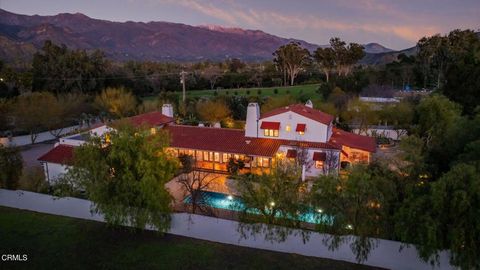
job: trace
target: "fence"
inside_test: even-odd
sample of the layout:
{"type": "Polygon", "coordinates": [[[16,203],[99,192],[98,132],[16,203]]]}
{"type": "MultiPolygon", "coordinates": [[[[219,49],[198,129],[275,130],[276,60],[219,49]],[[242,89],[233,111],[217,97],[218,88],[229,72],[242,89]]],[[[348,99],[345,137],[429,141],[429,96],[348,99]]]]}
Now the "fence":
{"type": "MultiPolygon", "coordinates": [[[[273,242],[266,240],[264,234],[260,233],[253,237],[244,238],[238,231],[239,222],[185,213],[177,213],[172,215],[171,227],[168,233],[188,237],[222,243],[281,252],[292,253],[303,255],[352,262],[356,262],[354,254],[350,250],[349,243],[344,243],[335,251],[328,250],[323,241],[328,235],[317,233],[311,233],[308,241],[304,243],[301,236],[291,235],[283,242],[273,242]]],[[[0,205],[3,206],[45,213],[103,222],[105,218],[100,214],[90,214],[91,201],[72,198],[56,198],[48,195],[23,191],[13,191],[0,189],[0,205]]],[[[393,241],[378,239],[378,246],[370,254],[368,260],[363,264],[379,267],[402,270],[439,269],[455,269],[448,262],[448,252],[440,252],[439,265],[433,267],[418,258],[416,249],[412,246],[405,247],[400,251],[402,243],[393,241]]]]}

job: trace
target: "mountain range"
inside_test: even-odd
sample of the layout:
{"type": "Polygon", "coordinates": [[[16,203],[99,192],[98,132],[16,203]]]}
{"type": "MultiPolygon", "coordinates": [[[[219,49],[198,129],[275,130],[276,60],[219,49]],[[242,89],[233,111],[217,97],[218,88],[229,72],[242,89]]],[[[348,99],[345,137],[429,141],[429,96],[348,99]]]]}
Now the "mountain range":
{"type": "MultiPolygon", "coordinates": [[[[0,9],[0,58],[10,62],[19,62],[29,60],[36,51],[43,46],[44,40],[51,40],[55,43],[64,44],[69,48],[90,50],[99,49],[105,52],[108,58],[119,61],[132,60],[177,61],[223,60],[227,58],[237,58],[247,61],[267,60],[272,59],[272,53],[280,46],[295,40],[310,51],[329,45],[319,45],[296,39],[278,37],[259,30],[247,30],[239,28],[230,28],[209,25],[205,26],[192,26],[178,23],[162,22],[115,22],[91,18],[81,13],[62,13],[54,16],[24,15],[13,13],[0,9]]],[[[377,64],[393,60],[398,53],[377,43],[364,44],[366,55],[362,62],[366,64],[377,64]]]]}

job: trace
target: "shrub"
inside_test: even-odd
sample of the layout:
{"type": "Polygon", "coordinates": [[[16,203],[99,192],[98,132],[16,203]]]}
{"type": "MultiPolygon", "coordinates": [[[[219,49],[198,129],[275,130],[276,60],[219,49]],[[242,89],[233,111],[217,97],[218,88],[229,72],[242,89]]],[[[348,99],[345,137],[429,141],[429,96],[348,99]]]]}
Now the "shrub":
{"type": "Polygon", "coordinates": [[[234,91],[234,95],[238,95],[238,91],[234,91]]]}
{"type": "Polygon", "coordinates": [[[246,90],[246,95],[250,95],[250,90],[246,90]]]}
{"type": "Polygon", "coordinates": [[[286,94],[290,94],[290,90],[288,88],[286,91],[286,94]]]}
{"type": "Polygon", "coordinates": [[[40,167],[29,167],[31,168],[26,168],[23,172],[19,182],[19,187],[20,189],[34,192],[45,193],[48,191],[48,184],[45,178],[44,170],[40,167]]]}
{"type": "Polygon", "coordinates": [[[19,184],[19,180],[22,172],[23,164],[23,160],[19,150],[17,147],[5,147],[2,145],[0,145],[0,187],[14,190],[18,188],[19,184]]]}
{"type": "Polygon", "coordinates": [[[278,94],[278,89],[275,88],[273,91],[274,94],[278,94]]]}
{"type": "Polygon", "coordinates": [[[237,172],[245,167],[245,165],[244,161],[239,159],[235,160],[234,158],[230,158],[227,165],[227,169],[230,174],[235,175],[239,173],[237,172]]]}
{"type": "Polygon", "coordinates": [[[192,171],[194,166],[194,161],[193,156],[186,154],[182,154],[178,157],[182,166],[181,171],[184,173],[188,173],[192,171]]]}
{"type": "Polygon", "coordinates": [[[213,94],[214,96],[218,96],[218,91],[216,89],[213,94]]]}
{"type": "Polygon", "coordinates": [[[226,91],[225,94],[228,95],[229,95],[229,91],[226,91]]]}
{"type": "Polygon", "coordinates": [[[262,90],[260,89],[258,89],[257,92],[258,95],[261,95],[262,94],[262,90]]]}

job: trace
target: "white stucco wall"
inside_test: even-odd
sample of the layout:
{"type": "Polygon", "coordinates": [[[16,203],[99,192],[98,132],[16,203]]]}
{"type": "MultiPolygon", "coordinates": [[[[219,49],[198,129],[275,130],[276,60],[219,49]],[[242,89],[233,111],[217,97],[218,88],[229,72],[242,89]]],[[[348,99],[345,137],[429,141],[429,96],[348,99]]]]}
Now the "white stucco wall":
{"type": "Polygon", "coordinates": [[[49,183],[50,184],[54,184],[60,176],[66,173],[68,169],[68,166],[60,164],[45,162],[43,162],[43,167],[45,175],[46,178],[49,183]]]}
{"type": "MultiPolygon", "coordinates": [[[[204,216],[184,213],[173,213],[172,217],[171,226],[168,233],[176,235],[234,245],[295,254],[346,261],[356,263],[355,257],[350,248],[351,241],[349,240],[339,245],[338,249],[330,250],[323,243],[330,235],[313,232],[309,233],[309,240],[304,242],[300,235],[300,231],[296,230],[283,242],[270,241],[265,239],[266,233],[262,231],[254,237],[244,238],[238,229],[240,222],[204,216]]],[[[90,212],[92,201],[73,198],[58,198],[43,194],[23,191],[15,191],[0,189],[0,206],[9,207],[44,213],[104,222],[103,214],[90,212]]],[[[370,253],[364,264],[379,267],[395,270],[429,270],[442,269],[449,270],[455,268],[449,264],[449,253],[445,251],[439,253],[439,265],[432,266],[419,258],[416,248],[412,245],[406,246],[401,242],[377,239],[376,246],[370,253]]]]}
{"type": "Polygon", "coordinates": [[[316,121],[303,116],[294,112],[289,111],[284,113],[264,118],[259,120],[258,133],[260,138],[265,138],[282,139],[302,141],[320,142],[324,142],[328,141],[328,126],[316,121]],[[280,122],[279,137],[270,137],[264,136],[264,130],[260,128],[263,121],[268,122],[280,122]],[[298,124],[306,124],[305,134],[301,135],[295,131],[298,124]],[[286,125],[290,125],[290,130],[288,133],[286,130],[286,125]]]}
{"type": "MultiPolygon", "coordinates": [[[[31,136],[29,135],[21,135],[23,136],[7,137],[0,137],[0,144],[6,146],[19,146],[30,145],[31,143],[31,136]]],[[[52,140],[57,139],[54,135],[53,136],[50,131],[49,131],[38,133],[35,143],[38,143],[52,140]]],[[[77,125],[74,126],[68,127],[63,128],[59,133],[61,135],[72,132],[81,127],[77,125]]]]}
{"type": "MultiPolygon", "coordinates": [[[[336,165],[332,164],[332,166],[331,170],[335,170],[338,172],[339,165],[340,161],[340,151],[334,150],[320,149],[314,148],[310,148],[308,149],[307,150],[307,154],[308,164],[306,168],[305,175],[307,177],[314,177],[319,175],[324,174],[324,170],[320,168],[315,168],[315,161],[313,161],[313,158],[314,152],[327,152],[327,157],[329,156],[328,151],[332,151],[333,155],[335,155],[336,162],[336,165]]],[[[286,155],[287,151],[290,149],[299,151],[298,150],[290,146],[282,146],[284,145],[280,146],[278,152],[280,152],[286,155]]],[[[328,162],[324,162],[324,166],[328,166],[328,162]]]]}

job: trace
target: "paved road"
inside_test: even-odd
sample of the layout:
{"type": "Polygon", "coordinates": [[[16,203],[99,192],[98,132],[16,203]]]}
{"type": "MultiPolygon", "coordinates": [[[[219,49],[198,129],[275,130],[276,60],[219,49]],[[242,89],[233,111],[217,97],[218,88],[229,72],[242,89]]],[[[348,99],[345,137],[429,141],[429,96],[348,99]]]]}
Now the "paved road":
{"type": "Polygon", "coordinates": [[[40,163],[37,159],[41,156],[46,153],[54,147],[54,145],[55,141],[48,141],[50,142],[45,142],[21,147],[21,154],[24,161],[24,167],[31,167],[38,166],[41,164],[40,163]]]}

